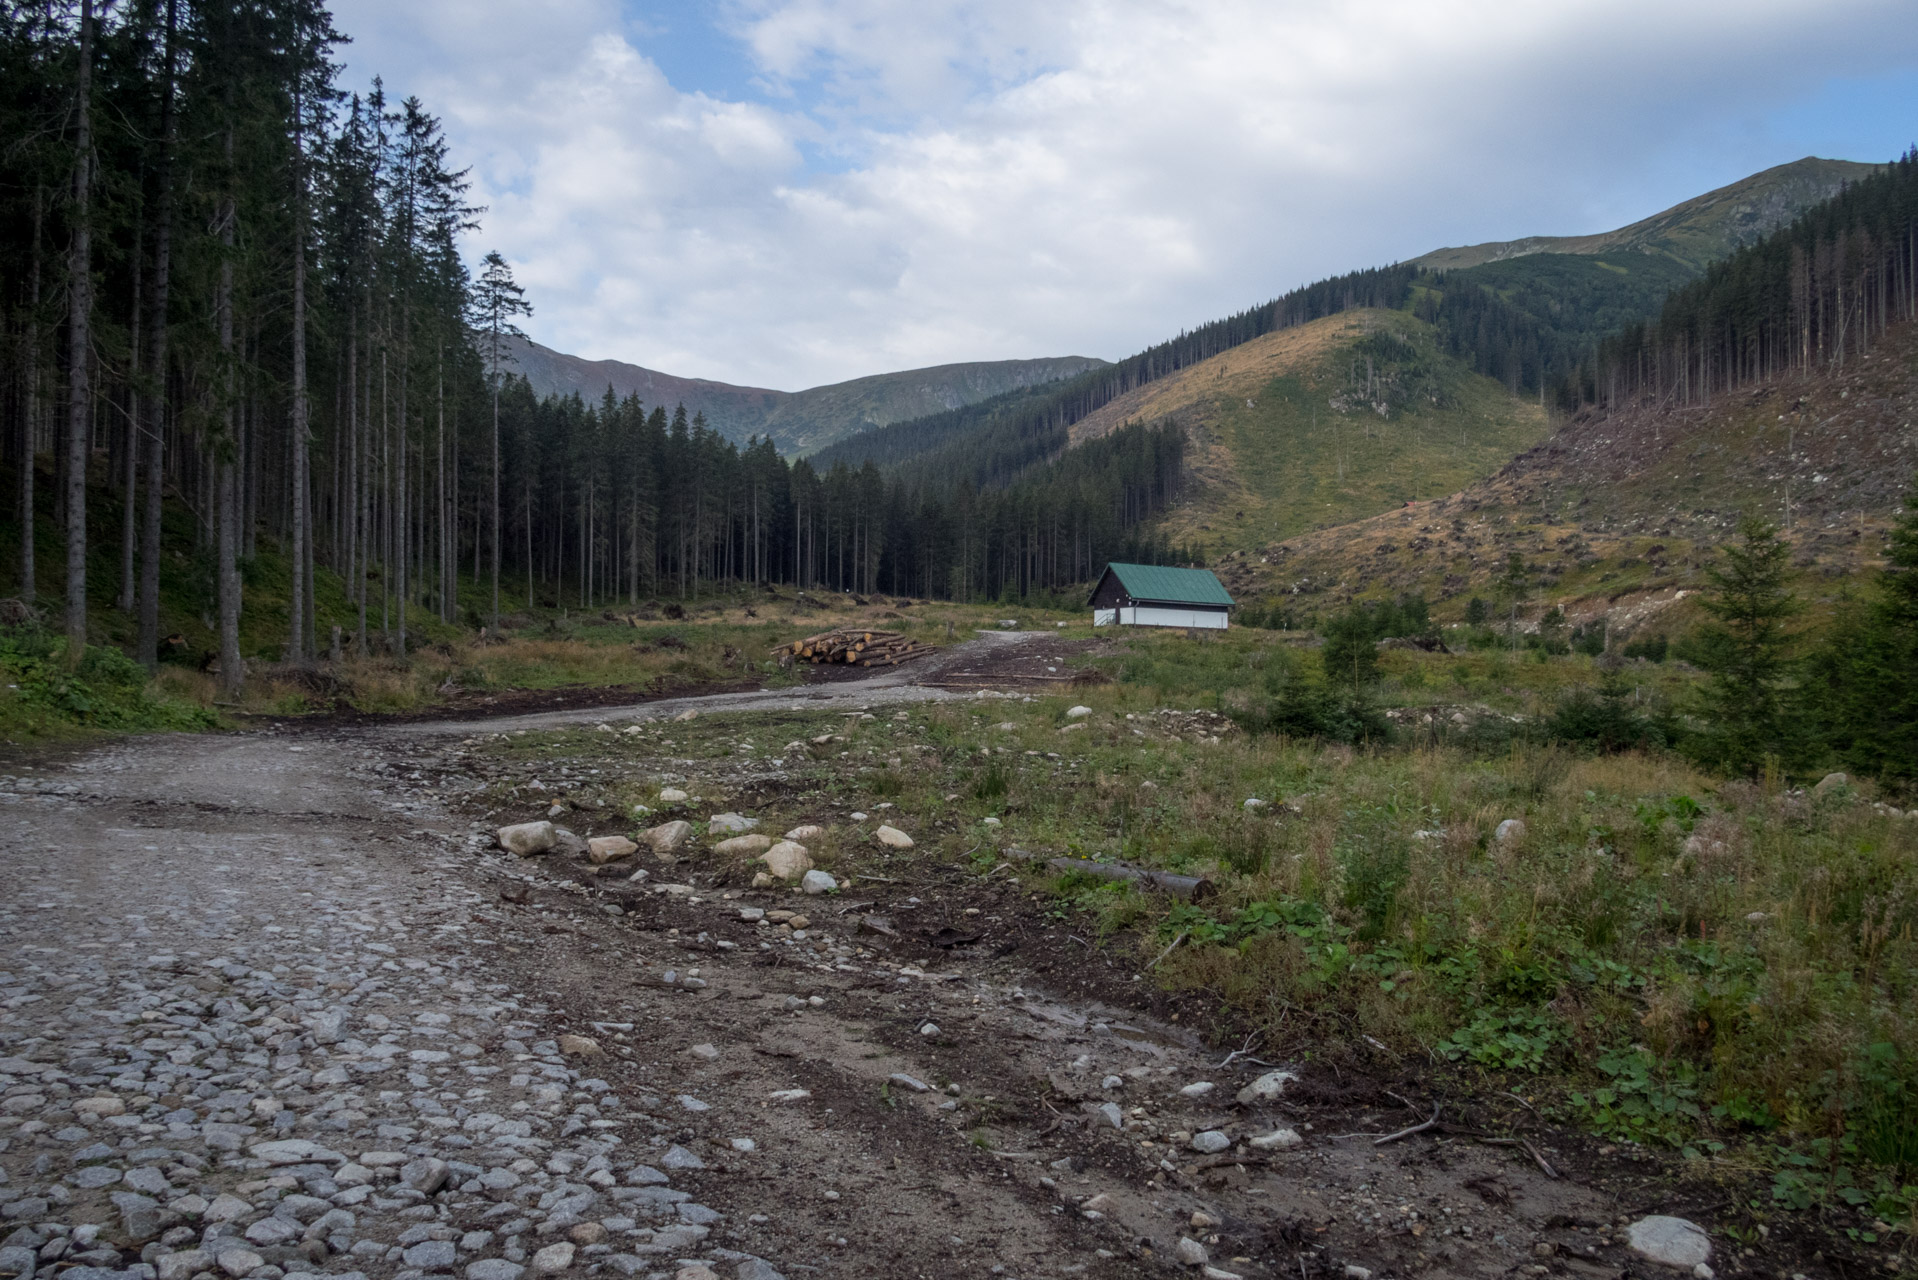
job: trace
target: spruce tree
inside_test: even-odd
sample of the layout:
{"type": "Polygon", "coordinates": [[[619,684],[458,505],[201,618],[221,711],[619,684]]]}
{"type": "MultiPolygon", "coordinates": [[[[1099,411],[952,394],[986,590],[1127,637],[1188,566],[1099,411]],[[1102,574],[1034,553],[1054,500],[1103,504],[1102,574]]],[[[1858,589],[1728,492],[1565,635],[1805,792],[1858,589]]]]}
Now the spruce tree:
{"type": "Polygon", "coordinates": [[[1322,660],[1327,681],[1333,685],[1347,687],[1356,692],[1373,684],[1378,679],[1377,652],[1373,621],[1364,610],[1354,606],[1325,627],[1322,660]]]}
{"type": "Polygon", "coordinates": [[[1710,678],[1698,698],[1703,727],[1688,746],[1699,760],[1733,773],[1755,775],[1772,759],[1788,765],[1798,759],[1804,736],[1795,721],[1792,703],[1794,638],[1786,626],[1799,607],[1789,588],[1789,547],[1769,522],[1749,517],[1740,524],[1738,540],[1723,551],[1724,564],[1708,571],[1712,587],[1702,604],[1714,620],[1699,636],[1698,654],[1710,678]]]}
{"type": "Polygon", "coordinates": [[[1887,549],[1887,566],[1878,578],[1876,597],[1862,614],[1842,623],[1813,661],[1828,740],[1842,759],[1856,771],[1909,781],[1918,777],[1918,476],[1902,514],[1893,525],[1887,549]]]}
{"type": "Polygon", "coordinates": [[[525,337],[512,322],[513,316],[530,314],[531,308],[503,256],[496,250],[487,253],[473,293],[470,323],[485,339],[492,407],[491,430],[491,597],[490,626],[497,632],[499,624],[499,585],[501,554],[500,468],[501,464],[499,416],[502,360],[501,343],[505,337],[525,337]]]}

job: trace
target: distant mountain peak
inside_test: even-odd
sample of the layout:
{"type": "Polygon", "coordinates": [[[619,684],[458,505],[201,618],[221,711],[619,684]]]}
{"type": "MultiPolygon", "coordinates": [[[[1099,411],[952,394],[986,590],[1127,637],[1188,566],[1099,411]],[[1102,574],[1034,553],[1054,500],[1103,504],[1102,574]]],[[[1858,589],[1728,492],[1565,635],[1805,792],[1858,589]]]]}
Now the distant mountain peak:
{"type": "Polygon", "coordinates": [[[1791,221],[1808,208],[1836,194],[1840,188],[1883,167],[1875,164],[1808,157],[1756,173],[1622,228],[1585,236],[1543,236],[1434,250],[1412,261],[1433,271],[1466,268],[1507,259],[1545,253],[1583,255],[1636,252],[1664,255],[1697,270],[1791,221]]]}
{"type": "Polygon", "coordinates": [[[677,376],[616,360],[586,360],[519,338],[506,342],[506,364],[526,378],[538,396],[579,394],[588,403],[599,401],[610,387],[618,399],[636,395],[647,407],[685,405],[689,414],[702,413],[713,428],[738,443],[756,435],[770,437],[783,455],[808,454],[860,431],[970,404],[1019,388],[1057,381],[1108,363],[1100,359],[1076,356],[953,364],[873,375],[794,393],[677,376]]]}

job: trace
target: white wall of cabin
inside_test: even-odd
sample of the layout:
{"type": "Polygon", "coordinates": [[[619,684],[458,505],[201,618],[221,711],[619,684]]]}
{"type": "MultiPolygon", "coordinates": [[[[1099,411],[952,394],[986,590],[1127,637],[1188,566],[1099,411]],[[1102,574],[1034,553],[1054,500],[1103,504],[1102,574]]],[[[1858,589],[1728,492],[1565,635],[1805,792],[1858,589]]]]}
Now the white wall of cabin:
{"type": "Polygon", "coordinates": [[[1094,610],[1094,626],[1103,626],[1112,624],[1226,630],[1228,625],[1228,614],[1223,610],[1185,609],[1159,607],[1129,606],[1123,608],[1094,610]]]}

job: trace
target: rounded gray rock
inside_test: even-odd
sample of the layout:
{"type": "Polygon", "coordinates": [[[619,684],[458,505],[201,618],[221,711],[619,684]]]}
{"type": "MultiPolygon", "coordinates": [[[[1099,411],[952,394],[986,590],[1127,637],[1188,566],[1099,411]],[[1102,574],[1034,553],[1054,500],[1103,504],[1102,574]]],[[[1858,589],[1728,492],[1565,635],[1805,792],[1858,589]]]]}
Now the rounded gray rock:
{"type": "Polygon", "coordinates": [[[1652,1215],[1631,1223],[1627,1233],[1629,1247],[1636,1253],[1649,1261],[1675,1269],[1688,1270],[1711,1261],[1712,1247],[1708,1234],[1700,1227],[1685,1219],[1661,1215],[1652,1215]]]}
{"type": "Polygon", "coordinates": [[[247,1249],[233,1248],[220,1253],[217,1258],[217,1264],[221,1270],[236,1280],[265,1265],[265,1259],[259,1254],[247,1249]]]}
{"type": "Polygon", "coordinates": [[[536,1273],[543,1274],[555,1274],[569,1269],[573,1263],[576,1247],[572,1242],[560,1242],[540,1248],[533,1256],[533,1266],[536,1273]]]}
{"type": "Polygon", "coordinates": [[[447,1181],[450,1171],[446,1162],[432,1157],[426,1157],[408,1163],[402,1168],[401,1179],[404,1184],[427,1195],[437,1192],[447,1181]]]}
{"type": "Polygon", "coordinates": [[[556,842],[556,831],[551,821],[540,821],[504,826],[498,829],[497,836],[500,846],[507,851],[523,857],[532,856],[550,851],[556,842]]]}
{"type": "Polygon", "coordinates": [[[465,1272],[466,1280],[520,1280],[526,1267],[503,1258],[493,1258],[477,1261],[468,1265],[465,1272]]]}
{"type": "Polygon", "coordinates": [[[452,1241],[429,1240],[413,1245],[405,1250],[402,1257],[407,1266],[429,1271],[450,1269],[456,1263],[457,1249],[452,1241]]]}

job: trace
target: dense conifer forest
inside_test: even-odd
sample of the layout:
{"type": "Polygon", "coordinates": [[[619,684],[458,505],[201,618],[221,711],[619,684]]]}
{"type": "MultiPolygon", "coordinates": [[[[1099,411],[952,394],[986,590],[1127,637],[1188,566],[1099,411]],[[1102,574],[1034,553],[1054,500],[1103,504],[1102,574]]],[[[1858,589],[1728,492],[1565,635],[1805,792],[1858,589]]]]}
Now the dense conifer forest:
{"type": "MultiPolygon", "coordinates": [[[[429,106],[375,82],[352,94],[338,80],[339,33],[314,1],[138,0],[128,4],[10,6],[0,35],[6,146],[0,177],[0,337],[8,353],[0,395],[14,532],[0,590],[64,616],[76,649],[103,605],[138,619],[135,657],[153,665],[160,640],[162,564],[190,561],[228,658],[236,657],[248,566],[264,555],[290,563],[295,604],[281,654],[296,662],[329,647],[337,624],[349,649],[405,653],[410,618],[490,624],[515,603],[592,607],[654,595],[691,596],[716,583],[782,582],[828,590],[999,596],[1080,580],[1111,555],[1170,556],[1138,532],[1177,489],[1181,445],[1173,433],[1137,429],[1064,461],[1053,442],[944,486],[884,481],[872,461],[786,462],[763,439],[736,446],[676,406],[534,398],[523,381],[498,377],[498,341],[530,307],[498,254],[473,277],[459,250],[482,214],[429,106]],[[349,608],[320,609],[335,580],[349,608]]],[[[1217,346],[1209,334],[1268,322],[1243,316],[1146,353],[1114,378],[1201,358],[1217,346]]]]}
{"type": "Polygon", "coordinates": [[[475,297],[457,246],[476,218],[437,121],[418,98],[392,96],[376,81],[361,95],[342,92],[333,55],[341,40],[324,8],[308,0],[256,4],[150,0],[100,7],[83,3],[8,6],[0,38],[0,133],[6,140],[0,183],[0,337],[8,354],[0,399],[17,523],[8,586],[31,605],[59,558],[70,654],[87,639],[89,602],[138,617],[136,656],[152,666],[160,639],[162,565],[170,557],[195,561],[209,581],[227,681],[242,679],[237,647],[246,565],[269,550],[291,565],[293,612],[283,652],[298,660],[321,646],[315,575],[341,578],[354,616],[330,621],[407,646],[407,603],[450,617],[459,555],[484,521],[483,373],[470,323],[475,297]]]}
{"type": "Polygon", "coordinates": [[[1865,354],[1888,326],[1918,316],[1918,152],[1917,148],[1769,236],[1712,265],[1701,278],[1672,292],[1654,319],[1626,325],[1568,373],[1558,392],[1566,407],[1589,403],[1614,404],[1645,398],[1676,404],[1709,403],[1712,397],[1796,369],[1827,365],[1837,369],[1865,354]]]}

